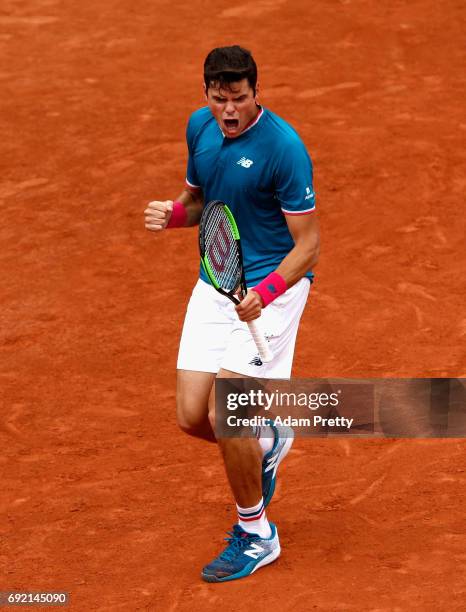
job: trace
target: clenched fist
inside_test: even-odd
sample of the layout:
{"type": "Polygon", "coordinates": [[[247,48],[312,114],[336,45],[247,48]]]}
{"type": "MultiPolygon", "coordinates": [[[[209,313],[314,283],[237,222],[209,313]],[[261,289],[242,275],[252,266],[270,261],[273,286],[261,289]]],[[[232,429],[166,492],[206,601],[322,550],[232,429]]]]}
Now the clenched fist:
{"type": "Polygon", "coordinates": [[[145,218],[145,228],[150,231],[159,231],[164,230],[170,219],[173,208],[173,201],[169,200],[165,201],[150,201],[144,212],[145,218]]]}
{"type": "Polygon", "coordinates": [[[250,290],[245,297],[240,303],[239,305],[235,306],[236,311],[241,321],[245,322],[249,322],[260,317],[263,305],[261,298],[257,292],[250,290]]]}

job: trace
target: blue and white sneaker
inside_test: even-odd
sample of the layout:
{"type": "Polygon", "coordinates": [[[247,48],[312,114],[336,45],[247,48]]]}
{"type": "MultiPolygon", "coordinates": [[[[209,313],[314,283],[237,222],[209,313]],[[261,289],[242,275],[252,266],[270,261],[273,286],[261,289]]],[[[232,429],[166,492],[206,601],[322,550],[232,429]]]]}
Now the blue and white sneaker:
{"type": "Polygon", "coordinates": [[[264,455],[262,463],[262,492],[265,508],[270,502],[275,490],[277,473],[278,467],[289,451],[294,441],[294,433],[292,428],[285,426],[276,426],[270,420],[269,425],[272,429],[274,433],[274,441],[272,449],[264,455]]]}
{"type": "Polygon", "coordinates": [[[272,532],[270,537],[265,539],[257,535],[245,532],[238,524],[234,525],[232,532],[228,532],[229,538],[224,538],[228,543],[227,548],[213,561],[202,569],[201,577],[208,582],[221,582],[235,580],[250,575],[258,569],[274,561],[280,554],[280,545],[276,526],[270,522],[272,532]]]}

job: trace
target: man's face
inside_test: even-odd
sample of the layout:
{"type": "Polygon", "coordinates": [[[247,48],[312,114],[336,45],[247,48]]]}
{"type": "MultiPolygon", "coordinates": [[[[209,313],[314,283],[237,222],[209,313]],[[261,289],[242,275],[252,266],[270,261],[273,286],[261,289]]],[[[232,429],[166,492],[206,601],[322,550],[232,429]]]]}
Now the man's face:
{"type": "Polygon", "coordinates": [[[219,88],[217,84],[211,85],[206,92],[206,98],[209,107],[224,134],[229,138],[235,138],[241,134],[247,126],[256,116],[259,110],[255,100],[254,92],[246,78],[240,81],[227,84],[226,88],[219,88]]]}

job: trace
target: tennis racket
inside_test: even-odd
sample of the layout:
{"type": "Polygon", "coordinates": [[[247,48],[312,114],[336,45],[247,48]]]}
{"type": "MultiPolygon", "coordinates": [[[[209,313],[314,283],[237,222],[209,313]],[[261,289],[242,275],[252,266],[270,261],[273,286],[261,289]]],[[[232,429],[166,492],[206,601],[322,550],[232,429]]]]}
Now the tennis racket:
{"type": "MultiPolygon", "coordinates": [[[[199,243],[202,266],[213,287],[220,293],[228,298],[236,305],[240,304],[237,294],[244,298],[247,292],[243,267],[243,263],[239,232],[233,215],[227,205],[217,199],[206,205],[201,216],[199,228],[199,243]]],[[[262,362],[266,363],[271,361],[273,356],[266,339],[255,320],[247,323],[259,353],[262,362]]]]}

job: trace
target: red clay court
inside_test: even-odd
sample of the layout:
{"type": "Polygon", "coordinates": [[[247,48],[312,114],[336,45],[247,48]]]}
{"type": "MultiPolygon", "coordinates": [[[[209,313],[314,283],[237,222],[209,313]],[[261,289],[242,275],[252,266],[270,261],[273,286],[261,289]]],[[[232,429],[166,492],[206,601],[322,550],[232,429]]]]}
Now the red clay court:
{"type": "Polygon", "coordinates": [[[202,583],[198,572],[217,552],[236,515],[216,447],[182,435],[175,423],[175,364],[183,314],[198,269],[197,232],[191,228],[156,237],[144,230],[143,211],[147,200],[175,198],[184,182],[186,154],[184,134],[188,114],[203,103],[201,86],[202,60],[213,46],[240,43],[252,50],[259,65],[262,103],[297,127],[313,158],[323,245],[317,277],[301,328],[295,360],[295,377],[466,376],[465,237],[465,4],[459,1],[259,0],[255,2],[136,0],[65,3],[54,0],[3,0],[0,11],[1,147],[1,404],[0,591],[69,591],[72,611],[164,611],[247,610],[385,612],[464,610],[466,594],[465,440],[298,440],[281,471],[280,486],[268,513],[279,526],[283,552],[280,561],[242,581],[218,585],[202,583]]]}

